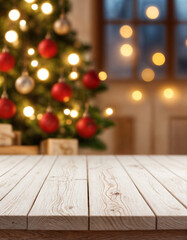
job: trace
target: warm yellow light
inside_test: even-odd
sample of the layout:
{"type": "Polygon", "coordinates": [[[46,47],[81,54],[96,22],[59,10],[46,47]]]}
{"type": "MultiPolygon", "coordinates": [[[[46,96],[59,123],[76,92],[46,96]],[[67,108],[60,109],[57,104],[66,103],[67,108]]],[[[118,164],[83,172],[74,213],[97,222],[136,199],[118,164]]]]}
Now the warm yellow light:
{"type": "Polygon", "coordinates": [[[40,113],[37,115],[37,119],[40,120],[41,119],[43,115],[40,113]]]}
{"type": "Polygon", "coordinates": [[[71,119],[67,119],[66,122],[67,125],[71,125],[72,124],[72,120],[71,119]]]}
{"type": "Polygon", "coordinates": [[[22,31],[26,31],[27,29],[27,25],[26,21],[22,19],[22,20],[19,21],[20,28],[22,31]]]}
{"type": "Polygon", "coordinates": [[[187,46],[187,40],[186,38],[185,42],[186,48],[187,46]]]}
{"type": "Polygon", "coordinates": [[[111,116],[113,114],[113,110],[110,106],[109,108],[106,108],[105,111],[105,115],[107,116],[111,116]]]}
{"type": "Polygon", "coordinates": [[[34,115],[34,108],[30,106],[28,106],[23,109],[23,114],[27,117],[32,117],[30,116],[34,115]]]}
{"type": "Polygon", "coordinates": [[[17,41],[18,40],[18,36],[17,32],[13,30],[9,30],[7,33],[6,31],[5,38],[9,43],[13,43],[17,41]]]}
{"type": "Polygon", "coordinates": [[[146,68],[142,71],[141,75],[142,79],[147,82],[151,82],[155,77],[155,73],[152,69],[148,68],[146,68]]]}
{"type": "Polygon", "coordinates": [[[155,19],[159,17],[159,9],[155,6],[149,6],[146,10],[146,14],[149,19],[155,19]]]}
{"type": "Polygon", "coordinates": [[[105,81],[107,78],[107,73],[103,71],[102,71],[100,72],[99,72],[98,76],[100,77],[98,78],[102,81],[105,81]]]}
{"type": "Polygon", "coordinates": [[[20,12],[16,9],[14,9],[10,11],[8,15],[10,19],[10,20],[15,21],[17,21],[20,17],[20,12]]]}
{"type": "Polygon", "coordinates": [[[155,53],[152,57],[152,60],[155,65],[160,66],[164,64],[165,62],[165,57],[163,53],[159,52],[155,53]]]}
{"type": "Polygon", "coordinates": [[[171,88],[166,88],[163,93],[165,98],[170,99],[174,97],[174,90],[171,88]]]}
{"type": "Polygon", "coordinates": [[[38,78],[43,81],[47,80],[49,76],[49,72],[46,68],[42,68],[38,70],[37,73],[38,78]]]}
{"type": "Polygon", "coordinates": [[[72,118],[76,118],[78,115],[78,111],[76,110],[71,110],[70,115],[72,118]]]}
{"type": "Polygon", "coordinates": [[[132,28],[128,25],[123,25],[120,29],[120,35],[124,38],[130,38],[132,36],[133,32],[132,28]]]}
{"type": "Polygon", "coordinates": [[[79,76],[79,75],[76,71],[72,71],[69,76],[72,80],[76,80],[79,76]]]}
{"type": "Polygon", "coordinates": [[[138,101],[140,101],[142,99],[143,95],[141,91],[139,90],[135,90],[134,92],[133,90],[132,96],[133,100],[138,101]]]}
{"type": "Polygon", "coordinates": [[[69,115],[70,113],[70,109],[64,109],[64,113],[65,115],[69,115]]]}
{"type": "Polygon", "coordinates": [[[24,1],[28,3],[32,3],[36,0],[26,0],[24,1]]]}
{"type": "Polygon", "coordinates": [[[78,54],[74,53],[73,53],[69,55],[68,58],[68,62],[72,65],[77,65],[78,64],[80,59],[79,58],[78,54]]]}
{"type": "Polygon", "coordinates": [[[125,44],[121,46],[120,51],[123,56],[128,57],[132,55],[133,51],[133,49],[131,45],[129,44],[125,44]]]}
{"type": "Polygon", "coordinates": [[[34,55],[35,51],[33,48],[29,48],[27,52],[28,52],[29,55],[34,55]]]}
{"type": "Polygon", "coordinates": [[[32,10],[36,11],[38,9],[38,5],[36,4],[32,4],[31,9],[32,7],[32,10]]]}
{"type": "Polygon", "coordinates": [[[41,9],[44,14],[48,15],[52,13],[53,9],[52,5],[48,2],[46,2],[42,4],[41,9]]]}
{"type": "Polygon", "coordinates": [[[38,61],[36,60],[32,60],[31,63],[32,68],[33,67],[37,67],[38,65],[38,61]]]}

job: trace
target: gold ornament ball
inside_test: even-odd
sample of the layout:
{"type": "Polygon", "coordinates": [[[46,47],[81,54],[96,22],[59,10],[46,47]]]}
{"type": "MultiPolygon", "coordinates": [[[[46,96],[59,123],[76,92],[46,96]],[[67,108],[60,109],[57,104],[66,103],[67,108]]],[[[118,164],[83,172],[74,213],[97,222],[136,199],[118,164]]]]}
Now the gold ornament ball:
{"type": "Polygon", "coordinates": [[[30,77],[27,72],[23,72],[25,73],[21,73],[23,74],[16,80],[15,85],[16,90],[21,94],[27,94],[31,92],[34,88],[35,87],[35,83],[33,79],[33,78],[30,77]]]}
{"type": "Polygon", "coordinates": [[[54,30],[56,34],[61,35],[65,35],[69,33],[71,29],[71,25],[69,21],[66,17],[65,15],[61,15],[60,18],[55,21],[54,26],[54,30]]]}

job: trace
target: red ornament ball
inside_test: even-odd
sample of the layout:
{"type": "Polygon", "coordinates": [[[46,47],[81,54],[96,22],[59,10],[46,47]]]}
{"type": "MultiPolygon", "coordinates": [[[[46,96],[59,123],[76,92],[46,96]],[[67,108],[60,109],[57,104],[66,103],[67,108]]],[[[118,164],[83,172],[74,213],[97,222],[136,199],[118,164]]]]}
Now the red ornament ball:
{"type": "Polygon", "coordinates": [[[56,42],[50,39],[45,39],[41,41],[38,46],[38,51],[41,56],[45,58],[50,58],[54,57],[57,53],[58,49],[56,42]]]}
{"type": "Polygon", "coordinates": [[[83,79],[83,83],[86,88],[92,90],[97,88],[100,84],[100,80],[97,73],[93,70],[88,71],[85,75],[84,73],[83,79]]]}
{"type": "Polygon", "coordinates": [[[54,84],[52,88],[51,93],[54,99],[60,102],[68,102],[70,99],[72,95],[72,90],[70,86],[63,82],[59,82],[55,84],[54,84]]]}
{"type": "Polygon", "coordinates": [[[39,121],[39,125],[42,130],[47,133],[52,133],[56,131],[58,129],[59,125],[59,121],[56,115],[50,112],[46,112],[48,113],[45,113],[39,121]]]}
{"type": "Polygon", "coordinates": [[[1,98],[0,101],[0,118],[4,119],[8,119],[14,116],[16,112],[16,105],[10,100],[6,98],[1,98]]]}
{"type": "Polygon", "coordinates": [[[13,68],[15,64],[15,60],[14,56],[7,52],[2,52],[0,55],[0,71],[4,72],[8,72],[9,71],[13,68]]]}
{"type": "Polygon", "coordinates": [[[97,131],[98,127],[93,118],[92,118],[88,116],[84,117],[82,117],[76,124],[76,130],[80,137],[81,136],[83,138],[90,138],[95,135],[95,134],[97,131]]]}

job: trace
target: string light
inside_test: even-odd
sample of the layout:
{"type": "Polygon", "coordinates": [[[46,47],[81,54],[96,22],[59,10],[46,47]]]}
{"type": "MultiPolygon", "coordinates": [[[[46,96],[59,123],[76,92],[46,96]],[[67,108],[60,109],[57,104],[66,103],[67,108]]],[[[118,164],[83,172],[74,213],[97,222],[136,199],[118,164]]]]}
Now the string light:
{"type": "Polygon", "coordinates": [[[133,51],[133,49],[131,45],[129,44],[125,44],[121,46],[120,51],[123,56],[128,57],[132,55],[133,51]]]}
{"type": "Polygon", "coordinates": [[[70,115],[72,118],[76,118],[78,115],[78,111],[76,110],[71,110],[70,115]]]}
{"type": "Polygon", "coordinates": [[[26,117],[30,117],[35,114],[33,113],[35,112],[33,107],[29,106],[28,106],[23,109],[23,113],[26,117]]]}
{"type": "Polygon", "coordinates": [[[27,29],[27,25],[26,21],[22,19],[21,21],[20,19],[19,26],[20,24],[20,28],[22,31],[26,31],[27,29]]]}
{"type": "Polygon", "coordinates": [[[7,33],[6,31],[5,38],[9,43],[13,43],[17,41],[18,40],[18,36],[17,32],[13,30],[9,30],[7,33]]]}
{"type": "Polygon", "coordinates": [[[40,120],[41,119],[43,115],[40,113],[37,115],[37,119],[40,120]]]}
{"type": "Polygon", "coordinates": [[[68,109],[64,109],[64,114],[66,115],[70,115],[70,109],[66,108],[68,109]]]}
{"type": "Polygon", "coordinates": [[[78,72],[74,71],[72,71],[69,75],[69,76],[72,80],[76,80],[79,76],[78,72]]]}
{"type": "Polygon", "coordinates": [[[32,68],[33,67],[37,67],[38,65],[38,61],[36,60],[32,60],[31,63],[32,68]]]}
{"type": "Polygon", "coordinates": [[[120,35],[124,38],[130,38],[132,36],[133,32],[132,28],[128,25],[123,25],[120,29],[120,35]]]}
{"type": "Polygon", "coordinates": [[[111,116],[113,113],[113,109],[111,107],[107,107],[109,108],[106,108],[104,112],[106,116],[111,116]]]}
{"type": "Polygon", "coordinates": [[[71,125],[72,124],[72,120],[71,119],[67,119],[66,122],[67,125],[71,125]]]}
{"type": "Polygon", "coordinates": [[[8,15],[10,20],[15,21],[17,21],[20,17],[20,12],[16,9],[14,9],[10,11],[8,15]]]}
{"type": "Polygon", "coordinates": [[[146,68],[142,71],[141,75],[142,79],[146,82],[151,82],[155,77],[155,73],[152,69],[148,68],[146,68]]]}
{"type": "Polygon", "coordinates": [[[100,77],[98,78],[102,81],[105,81],[107,78],[107,73],[103,71],[102,71],[100,72],[99,72],[98,76],[100,77]]]}
{"type": "Polygon", "coordinates": [[[52,5],[50,4],[52,3],[46,2],[42,4],[41,9],[44,14],[48,15],[52,13],[53,9],[52,5]]]}
{"type": "Polygon", "coordinates": [[[27,52],[28,52],[28,55],[34,55],[35,51],[33,48],[29,48],[27,52]]]}
{"type": "Polygon", "coordinates": [[[140,101],[142,99],[143,95],[141,91],[139,90],[135,90],[134,92],[133,90],[132,96],[133,100],[138,101],[140,101]]]}
{"type": "Polygon", "coordinates": [[[32,10],[36,11],[38,9],[38,5],[36,4],[32,4],[31,6],[32,10]]]}
{"type": "Polygon", "coordinates": [[[174,97],[174,90],[171,88],[166,88],[163,93],[164,97],[168,99],[170,99],[174,97]]]}
{"type": "Polygon", "coordinates": [[[72,53],[68,56],[68,60],[69,64],[73,65],[77,65],[78,64],[80,60],[78,54],[74,53],[72,53]]]}
{"type": "Polygon", "coordinates": [[[164,64],[165,62],[165,57],[163,53],[159,52],[155,53],[152,57],[152,60],[155,65],[160,66],[164,64]]]}
{"type": "Polygon", "coordinates": [[[37,71],[37,75],[40,80],[44,81],[48,79],[49,75],[49,71],[45,68],[41,68],[37,71]]]}
{"type": "Polygon", "coordinates": [[[146,10],[146,14],[148,18],[153,20],[159,17],[159,9],[155,6],[149,6],[146,10]]]}
{"type": "Polygon", "coordinates": [[[26,0],[24,1],[28,3],[32,3],[36,0],[26,0]]]}

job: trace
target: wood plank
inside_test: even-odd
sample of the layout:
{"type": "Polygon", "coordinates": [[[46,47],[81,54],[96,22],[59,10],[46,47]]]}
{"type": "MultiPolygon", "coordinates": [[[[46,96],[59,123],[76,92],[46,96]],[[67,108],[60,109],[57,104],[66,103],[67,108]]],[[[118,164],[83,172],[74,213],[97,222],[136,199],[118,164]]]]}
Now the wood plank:
{"type": "MultiPolygon", "coordinates": [[[[23,179],[16,185],[12,191],[8,193],[8,195],[0,201],[0,229],[27,229],[27,216],[31,208],[40,189],[46,178],[46,177],[50,170],[54,162],[56,157],[51,157],[46,156],[41,159],[23,179]]],[[[38,156],[31,156],[29,161],[38,161],[38,156]]]]}
{"type": "Polygon", "coordinates": [[[36,230],[88,230],[88,212],[87,179],[86,158],[82,156],[59,156],[43,187],[42,188],[29,214],[28,219],[28,228],[36,230]]]}
{"type": "MultiPolygon", "coordinates": [[[[13,156],[12,159],[13,157],[13,162],[18,163],[17,166],[15,163],[15,166],[7,172],[0,177],[0,200],[2,200],[16,185],[33,167],[41,158],[41,156],[36,156],[34,159],[31,155],[31,157],[20,156],[16,157],[13,156]],[[19,163],[19,159],[24,161],[20,161],[19,163]],[[14,159],[15,158],[15,161],[14,159]]],[[[6,164],[9,165],[9,163],[7,160],[6,164]]],[[[12,162],[12,161],[10,162],[11,164],[12,162]]]]}
{"type": "Polygon", "coordinates": [[[127,230],[154,229],[156,228],[155,219],[154,215],[144,200],[139,193],[127,174],[118,162],[113,156],[88,156],[88,165],[89,187],[89,196],[90,218],[90,230],[127,230]]]}
{"type": "Polygon", "coordinates": [[[170,159],[185,166],[187,169],[187,156],[185,155],[170,155],[168,156],[169,158],[170,159]]]}
{"type": "Polygon", "coordinates": [[[186,181],[187,181],[187,169],[183,166],[179,164],[179,163],[175,161],[171,161],[167,156],[163,156],[155,155],[157,156],[152,155],[151,157],[160,164],[168,169],[175,174],[182,178],[186,181]]]}
{"type": "Polygon", "coordinates": [[[29,145],[25,146],[21,145],[22,146],[15,145],[13,146],[0,146],[0,155],[26,155],[24,154],[31,155],[35,155],[39,154],[39,147],[37,146],[27,146],[29,145]]]}
{"type": "Polygon", "coordinates": [[[146,169],[166,188],[172,195],[186,207],[187,207],[187,182],[182,179],[176,175],[171,172],[167,169],[159,164],[149,157],[147,156],[135,156],[135,159],[146,169]]]}
{"type": "Polygon", "coordinates": [[[0,233],[0,240],[64,240],[119,240],[186,240],[187,232],[187,231],[182,230],[178,231],[160,231],[162,230],[156,231],[119,231],[75,231],[37,231],[31,230],[33,231],[24,230],[26,231],[14,230],[1,230],[0,233]]]}
{"type": "Polygon", "coordinates": [[[8,156],[8,157],[1,160],[0,163],[0,177],[9,171],[22,161],[23,161],[24,157],[25,158],[27,157],[23,155],[21,156],[8,156]]]}
{"type": "Polygon", "coordinates": [[[128,156],[124,157],[125,156],[118,156],[119,161],[120,161],[124,168],[128,173],[131,178],[149,205],[157,216],[157,229],[186,229],[187,223],[187,212],[186,208],[177,201],[158,181],[145,169],[132,157],[128,156]]]}

